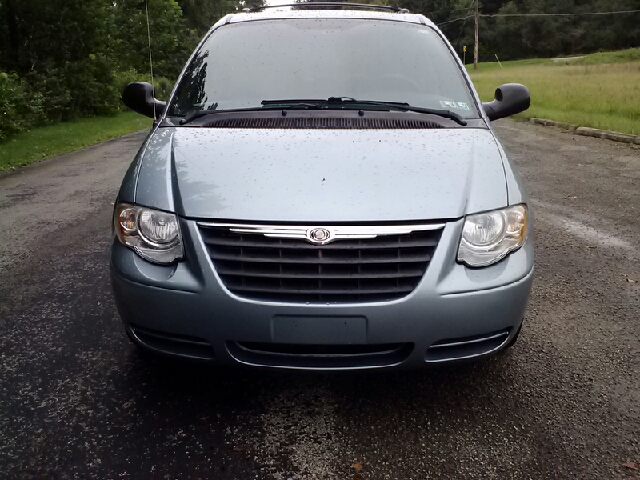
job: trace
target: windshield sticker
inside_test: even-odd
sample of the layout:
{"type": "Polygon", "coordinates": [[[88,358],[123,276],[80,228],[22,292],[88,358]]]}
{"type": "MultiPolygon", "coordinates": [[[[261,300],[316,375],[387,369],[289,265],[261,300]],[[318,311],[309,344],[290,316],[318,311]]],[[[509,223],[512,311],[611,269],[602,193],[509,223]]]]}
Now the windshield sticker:
{"type": "Polygon", "coordinates": [[[441,101],[440,101],[441,106],[444,108],[452,108],[462,110],[470,110],[470,108],[468,104],[464,102],[441,101]]]}

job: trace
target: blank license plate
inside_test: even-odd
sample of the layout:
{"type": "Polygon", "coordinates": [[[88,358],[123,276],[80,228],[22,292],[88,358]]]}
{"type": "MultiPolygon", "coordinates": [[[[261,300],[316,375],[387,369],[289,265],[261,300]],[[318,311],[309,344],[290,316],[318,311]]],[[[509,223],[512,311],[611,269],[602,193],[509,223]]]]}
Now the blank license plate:
{"type": "Polygon", "coordinates": [[[294,316],[274,316],[271,323],[271,334],[273,342],[278,343],[334,345],[365,344],[367,335],[367,319],[361,316],[355,317],[294,316]]]}

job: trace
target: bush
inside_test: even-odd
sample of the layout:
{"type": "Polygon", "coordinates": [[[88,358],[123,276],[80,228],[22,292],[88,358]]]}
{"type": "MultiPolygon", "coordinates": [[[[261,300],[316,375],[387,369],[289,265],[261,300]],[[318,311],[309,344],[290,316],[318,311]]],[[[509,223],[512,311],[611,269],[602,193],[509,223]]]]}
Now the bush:
{"type": "MultiPolygon", "coordinates": [[[[0,142],[14,134],[42,125],[72,120],[79,117],[110,115],[127,109],[121,101],[122,90],[131,82],[148,80],[134,69],[112,72],[106,62],[94,58],[68,65],[64,70],[51,67],[38,72],[32,71],[21,79],[17,74],[0,72],[0,142]]],[[[173,87],[173,82],[165,77],[155,77],[156,98],[167,101],[173,87]]]]}
{"type": "Polygon", "coordinates": [[[44,122],[45,117],[43,103],[43,98],[41,94],[36,92],[31,93],[24,81],[20,80],[17,75],[0,72],[0,141],[11,135],[28,129],[44,122]]]}
{"type": "Polygon", "coordinates": [[[172,90],[174,86],[174,82],[164,77],[156,77],[154,79],[155,95],[158,100],[164,101],[168,100],[172,90]]]}
{"type": "Polygon", "coordinates": [[[84,117],[89,116],[113,115],[120,110],[120,93],[117,89],[116,77],[108,60],[100,56],[92,55],[87,59],[68,64],[65,69],[64,77],[71,93],[71,108],[75,115],[84,117]]]}
{"type": "Polygon", "coordinates": [[[54,68],[47,68],[44,73],[33,71],[28,73],[24,78],[24,82],[28,87],[29,91],[34,92],[40,97],[43,110],[43,117],[41,123],[54,123],[72,118],[71,105],[71,93],[68,87],[62,72],[54,68]]]}
{"type": "Polygon", "coordinates": [[[122,109],[120,100],[121,90],[119,83],[119,74],[113,72],[111,66],[105,58],[93,55],[86,59],[68,64],[61,68],[56,68],[50,65],[43,66],[37,71],[30,72],[24,77],[30,91],[39,93],[42,103],[43,111],[46,112],[45,123],[55,123],[72,120],[83,117],[110,115],[117,113],[122,109]]]}

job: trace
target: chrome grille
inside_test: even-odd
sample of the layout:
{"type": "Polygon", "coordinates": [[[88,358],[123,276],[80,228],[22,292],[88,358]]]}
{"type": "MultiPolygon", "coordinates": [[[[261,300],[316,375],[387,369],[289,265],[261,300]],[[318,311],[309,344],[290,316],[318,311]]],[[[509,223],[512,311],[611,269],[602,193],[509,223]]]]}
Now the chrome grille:
{"type": "Polygon", "coordinates": [[[302,238],[307,227],[258,226],[199,224],[201,234],[217,273],[226,287],[236,295],[257,300],[302,303],[342,303],[388,301],[404,297],[414,290],[424,275],[441,236],[443,225],[360,227],[326,227],[337,235],[332,243],[317,246],[302,238]]]}

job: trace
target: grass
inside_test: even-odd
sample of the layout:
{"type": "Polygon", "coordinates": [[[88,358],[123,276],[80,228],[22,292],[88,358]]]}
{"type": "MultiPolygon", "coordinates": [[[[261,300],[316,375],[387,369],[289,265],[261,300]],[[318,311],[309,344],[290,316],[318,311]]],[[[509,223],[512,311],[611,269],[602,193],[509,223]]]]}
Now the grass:
{"type": "Polygon", "coordinates": [[[605,52],[588,55],[581,59],[574,61],[579,64],[591,64],[614,63],[621,63],[640,61],[640,48],[633,48],[633,49],[611,52],[605,52]]]}
{"type": "Polygon", "coordinates": [[[151,127],[152,120],[132,112],[126,112],[110,117],[101,117],[84,119],[37,128],[11,137],[0,144],[0,171],[13,169],[53,156],[73,151],[119,136],[139,130],[151,127]]]}
{"type": "Polygon", "coordinates": [[[521,119],[536,117],[571,123],[576,125],[640,135],[640,49],[632,49],[618,52],[600,53],[586,56],[582,58],[565,62],[554,62],[548,59],[526,60],[502,63],[502,69],[497,62],[480,64],[477,72],[468,67],[473,81],[483,102],[492,100],[495,88],[501,84],[513,82],[525,84],[531,90],[532,104],[530,109],[517,117],[521,119]]]}

